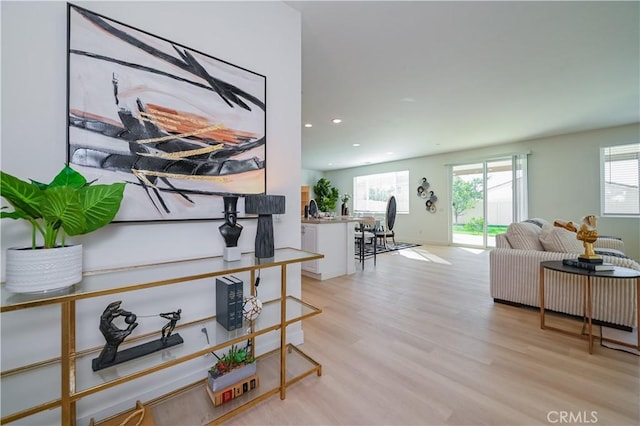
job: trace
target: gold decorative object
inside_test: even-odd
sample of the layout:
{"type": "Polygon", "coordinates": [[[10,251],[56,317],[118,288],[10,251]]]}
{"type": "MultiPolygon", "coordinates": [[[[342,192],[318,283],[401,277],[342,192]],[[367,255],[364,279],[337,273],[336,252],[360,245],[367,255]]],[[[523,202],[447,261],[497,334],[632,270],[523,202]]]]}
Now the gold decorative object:
{"type": "Polygon", "coordinates": [[[567,222],[558,220],[554,221],[554,226],[563,228],[576,233],[576,238],[582,242],[585,250],[583,255],[578,256],[580,260],[593,263],[601,263],[602,261],[601,257],[594,252],[593,247],[593,243],[598,239],[598,233],[596,228],[597,216],[593,215],[588,215],[583,218],[582,223],[578,229],[572,221],[567,222]]]}
{"type": "Polygon", "coordinates": [[[596,228],[597,218],[595,215],[588,215],[583,218],[583,222],[576,234],[577,239],[583,242],[585,252],[578,258],[582,260],[589,260],[600,259],[602,258],[593,251],[593,243],[598,239],[598,232],[596,228]]]}

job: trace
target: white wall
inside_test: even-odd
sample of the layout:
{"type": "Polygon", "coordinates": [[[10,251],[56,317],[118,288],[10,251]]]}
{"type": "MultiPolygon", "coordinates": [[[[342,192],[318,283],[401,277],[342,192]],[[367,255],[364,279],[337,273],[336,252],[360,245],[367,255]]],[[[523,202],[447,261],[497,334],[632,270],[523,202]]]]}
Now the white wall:
{"type": "MultiPolygon", "coordinates": [[[[342,192],[344,188],[351,188],[353,176],[409,169],[411,181],[417,186],[423,175],[430,183],[430,188],[438,197],[436,214],[425,212],[424,201],[417,197],[411,197],[410,215],[398,215],[395,222],[396,240],[420,243],[449,244],[450,208],[450,197],[448,183],[448,165],[465,163],[493,158],[506,154],[531,152],[528,159],[529,173],[529,217],[540,217],[551,221],[558,219],[578,221],[587,214],[600,214],[599,163],[599,148],[603,146],[637,142],[640,138],[640,124],[629,125],[508,144],[473,150],[418,158],[356,168],[325,172],[325,176],[342,192]]],[[[627,255],[635,259],[640,259],[640,218],[625,218],[603,217],[598,220],[598,229],[601,235],[615,235],[624,238],[627,255]]]]}
{"type": "MultiPolygon", "coordinates": [[[[267,76],[267,193],[286,195],[287,214],[279,215],[274,225],[276,247],[300,247],[300,218],[299,214],[301,170],[301,25],[299,13],[281,2],[79,2],[75,4],[119,21],[267,76]]],[[[48,182],[60,169],[66,160],[66,76],[67,6],[65,2],[2,2],[2,93],[1,166],[3,171],[22,177],[48,182]]],[[[73,239],[85,246],[85,270],[221,254],[225,243],[218,231],[221,221],[185,221],[168,223],[112,224],[92,234],[73,239]]],[[[41,308],[40,311],[2,315],[2,370],[10,368],[26,360],[59,355],[58,310],[41,308]]],[[[79,417],[84,419],[98,411],[103,415],[155,394],[163,393],[179,384],[205,376],[210,360],[198,361],[179,370],[173,369],[93,397],[81,401],[79,417]]],[[[151,302],[148,294],[127,294],[122,306],[139,313],[182,309],[184,322],[206,315],[211,301],[165,289],[155,289],[151,302]]],[[[110,299],[78,306],[78,339],[83,347],[100,346],[105,343],[97,328],[99,315],[110,299]]],[[[18,222],[3,220],[1,242],[3,260],[7,247],[29,244],[29,228],[18,222]]],[[[267,299],[279,293],[279,269],[262,273],[261,298],[267,299]]],[[[239,244],[243,251],[253,251],[256,220],[246,220],[239,244]]],[[[290,267],[288,277],[289,293],[300,296],[300,267],[290,267]]],[[[11,412],[10,391],[2,387],[2,415],[11,412]]],[[[300,327],[288,331],[288,336],[296,343],[303,341],[300,327]]],[[[193,292],[203,290],[194,283],[193,292]]],[[[60,385],[51,383],[55,393],[60,385]]]]}
{"type": "Polygon", "coordinates": [[[302,181],[301,185],[308,185],[310,192],[310,199],[314,199],[315,195],[313,189],[314,185],[325,175],[322,171],[307,169],[302,169],[302,181]]]}

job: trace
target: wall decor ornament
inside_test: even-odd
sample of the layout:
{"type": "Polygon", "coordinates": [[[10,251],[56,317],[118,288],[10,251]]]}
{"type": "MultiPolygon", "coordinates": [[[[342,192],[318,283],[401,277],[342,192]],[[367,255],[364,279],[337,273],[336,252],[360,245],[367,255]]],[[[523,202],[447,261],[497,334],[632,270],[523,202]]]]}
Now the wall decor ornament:
{"type": "Polygon", "coordinates": [[[417,196],[421,198],[426,200],[425,203],[426,211],[433,213],[437,212],[435,204],[437,200],[437,196],[435,195],[433,190],[428,191],[430,185],[426,177],[423,177],[419,183],[419,185],[417,188],[417,196]]]}
{"type": "Polygon", "coordinates": [[[423,177],[419,183],[418,187],[417,188],[417,195],[422,198],[426,198],[426,192],[430,185],[426,177],[423,177]]]}
{"type": "Polygon", "coordinates": [[[266,188],[266,77],[187,47],[76,6],[68,4],[68,161],[92,178],[98,178],[102,181],[127,181],[124,206],[115,221],[138,221],[212,219],[211,212],[222,211],[223,195],[239,196],[264,193],[266,188]]]}
{"type": "Polygon", "coordinates": [[[426,210],[432,213],[436,213],[436,207],[435,202],[437,201],[437,197],[434,193],[434,191],[429,191],[428,198],[428,199],[425,204],[426,206],[426,210]]]}

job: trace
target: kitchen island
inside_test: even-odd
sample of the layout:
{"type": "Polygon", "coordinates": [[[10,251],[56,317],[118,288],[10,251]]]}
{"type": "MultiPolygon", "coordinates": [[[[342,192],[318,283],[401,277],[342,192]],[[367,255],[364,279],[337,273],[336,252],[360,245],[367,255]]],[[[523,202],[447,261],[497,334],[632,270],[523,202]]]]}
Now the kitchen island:
{"type": "Polygon", "coordinates": [[[308,219],[302,218],[301,223],[302,250],[323,254],[325,258],[302,263],[302,274],[318,280],[323,280],[354,273],[356,269],[355,248],[355,229],[359,221],[356,217],[343,217],[308,219]]]}

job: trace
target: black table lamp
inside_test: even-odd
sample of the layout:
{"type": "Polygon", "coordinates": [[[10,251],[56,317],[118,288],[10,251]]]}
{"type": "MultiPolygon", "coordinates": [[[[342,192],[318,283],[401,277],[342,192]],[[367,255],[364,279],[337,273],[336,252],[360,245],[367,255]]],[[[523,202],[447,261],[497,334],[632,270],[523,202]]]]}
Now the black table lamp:
{"type": "Polygon", "coordinates": [[[248,214],[259,214],[258,223],[255,241],[255,257],[260,258],[270,258],[274,256],[274,240],[272,214],[285,214],[285,196],[260,194],[261,195],[250,195],[245,197],[245,212],[248,214]]]}

